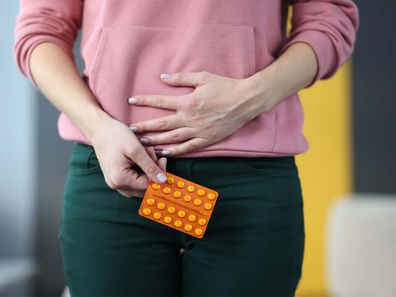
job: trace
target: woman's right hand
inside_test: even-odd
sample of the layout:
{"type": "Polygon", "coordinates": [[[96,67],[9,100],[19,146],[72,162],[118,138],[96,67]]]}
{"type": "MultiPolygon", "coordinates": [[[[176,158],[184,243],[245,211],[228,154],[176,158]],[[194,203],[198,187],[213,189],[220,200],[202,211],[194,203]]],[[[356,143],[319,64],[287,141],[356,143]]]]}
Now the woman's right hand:
{"type": "Polygon", "coordinates": [[[101,108],[86,81],[82,79],[73,60],[60,46],[52,42],[43,42],[34,47],[29,61],[29,66],[32,72],[32,77],[39,90],[58,110],[66,114],[90,141],[94,148],[107,184],[111,188],[116,190],[125,197],[137,196],[142,197],[150,179],[160,183],[165,181],[167,176],[163,175],[164,181],[158,180],[157,175],[160,173],[164,174],[166,162],[165,158],[157,159],[152,148],[146,150],[128,126],[113,118],[101,108]],[[143,173],[136,168],[138,165],[143,173]],[[135,169],[130,167],[135,164],[135,169]]]}
{"type": "Polygon", "coordinates": [[[95,135],[90,138],[104,176],[105,180],[109,187],[117,191],[124,196],[129,198],[132,196],[143,197],[150,179],[160,183],[165,182],[167,178],[163,171],[166,171],[166,158],[163,157],[158,160],[153,147],[144,147],[136,136],[129,127],[121,122],[110,117],[106,117],[95,130],[95,135]],[[161,180],[161,174],[163,175],[161,180]]]}

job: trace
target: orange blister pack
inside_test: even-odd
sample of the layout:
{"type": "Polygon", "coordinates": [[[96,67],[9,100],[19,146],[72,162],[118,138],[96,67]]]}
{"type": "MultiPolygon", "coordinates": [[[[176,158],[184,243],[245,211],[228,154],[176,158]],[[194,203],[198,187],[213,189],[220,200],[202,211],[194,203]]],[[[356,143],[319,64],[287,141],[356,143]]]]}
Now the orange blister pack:
{"type": "Polygon", "coordinates": [[[161,184],[150,180],[139,209],[139,215],[198,238],[202,238],[204,235],[215,205],[218,197],[218,192],[212,189],[203,186],[168,172],[164,172],[167,176],[167,181],[161,184]]]}

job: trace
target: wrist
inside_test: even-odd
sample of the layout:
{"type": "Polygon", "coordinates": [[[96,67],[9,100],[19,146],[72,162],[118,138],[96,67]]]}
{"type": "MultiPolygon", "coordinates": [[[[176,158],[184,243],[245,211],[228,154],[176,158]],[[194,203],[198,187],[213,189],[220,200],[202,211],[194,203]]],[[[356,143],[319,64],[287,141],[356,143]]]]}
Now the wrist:
{"type": "Polygon", "coordinates": [[[95,142],[96,137],[97,139],[98,132],[100,132],[105,124],[111,117],[104,111],[100,107],[95,104],[90,104],[84,111],[83,115],[82,115],[81,119],[77,120],[77,124],[85,136],[89,139],[91,143],[95,142]]]}
{"type": "Polygon", "coordinates": [[[266,70],[262,70],[247,78],[243,79],[242,88],[242,94],[244,94],[244,105],[249,107],[246,111],[246,117],[248,121],[263,113],[268,111],[279,101],[279,97],[276,93],[275,83],[273,77],[266,70]]]}

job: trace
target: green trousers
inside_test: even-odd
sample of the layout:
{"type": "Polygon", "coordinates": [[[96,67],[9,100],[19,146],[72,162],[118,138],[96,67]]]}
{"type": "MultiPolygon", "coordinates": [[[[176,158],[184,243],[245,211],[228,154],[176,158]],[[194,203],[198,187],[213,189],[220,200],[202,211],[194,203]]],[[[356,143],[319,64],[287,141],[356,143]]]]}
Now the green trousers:
{"type": "Polygon", "coordinates": [[[241,157],[168,158],[167,171],[218,191],[219,196],[204,237],[199,239],[140,216],[138,210],[142,199],[138,197],[128,199],[107,186],[93,148],[81,143],[74,143],[64,190],[61,225],[59,236],[61,247],[65,278],[72,297],[85,296],[277,296],[293,296],[301,276],[305,238],[302,194],[294,156],[245,158],[241,157]]]}

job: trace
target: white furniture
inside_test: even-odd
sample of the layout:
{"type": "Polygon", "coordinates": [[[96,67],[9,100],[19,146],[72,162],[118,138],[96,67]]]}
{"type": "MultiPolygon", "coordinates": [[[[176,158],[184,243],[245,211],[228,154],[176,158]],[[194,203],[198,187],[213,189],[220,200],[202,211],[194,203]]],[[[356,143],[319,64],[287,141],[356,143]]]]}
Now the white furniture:
{"type": "Polygon", "coordinates": [[[327,241],[326,246],[326,279],[331,296],[338,297],[396,297],[396,195],[366,194],[351,194],[338,200],[330,209],[326,234],[327,241]]]}

